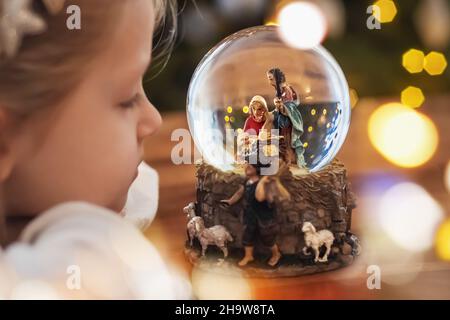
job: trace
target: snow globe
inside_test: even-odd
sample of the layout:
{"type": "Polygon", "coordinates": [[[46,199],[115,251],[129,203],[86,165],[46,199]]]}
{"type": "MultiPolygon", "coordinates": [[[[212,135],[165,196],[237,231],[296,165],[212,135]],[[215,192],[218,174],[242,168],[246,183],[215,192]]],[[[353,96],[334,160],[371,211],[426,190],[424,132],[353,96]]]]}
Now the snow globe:
{"type": "Polygon", "coordinates": [[[350,264],[361,250],[358,238],[350,232],[352,211],[355,207],[355,198],[350,188],[345,167],[335,157],[345,140],[350,123],[351,111],[348,86],[342,70],[329,52],[321,46],[305,49],[291,47],[281,39],[277,26],[259,26],[240,31],[224,39],[207,53],[194,72],[188,92],[187,113],[189,128],[202,160],[196,163],[197,170],[196,199],[182,210],[187,216],[187,238],[185,253],[190,262],[200,267],[225,273],[238,267],[246,276],[273,277],[302,275],[335,269],[350,264]]]}

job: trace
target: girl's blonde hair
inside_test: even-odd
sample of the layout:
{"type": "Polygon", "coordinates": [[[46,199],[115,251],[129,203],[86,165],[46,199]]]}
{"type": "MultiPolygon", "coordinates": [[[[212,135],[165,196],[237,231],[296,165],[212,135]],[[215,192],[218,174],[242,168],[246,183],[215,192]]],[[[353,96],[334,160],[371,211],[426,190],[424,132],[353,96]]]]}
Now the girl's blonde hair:
{"type": "MultiPolygon", "coordinates": [[[[71,0],[69,5],[77,5],[81,8],[82,16],[82,30],[71,31],[66,26],[67,15],[65,9],[56,15],[51,15],[46,9],[41,0],[32,0],[32,10],[44,19],[48,29],[39,35],[25,36],[17,54],[12,59],[0,58],[0,108],[7,108],[17,116],[26,116],[46,106],[53,105],[61,100],[80,82],[90,60],[100,48],[105,46],[108,40],[108,36],[114,29],[114,25],[121,10],[121,6],[129,0],[71,0]]],[[[153,60],[157,61],[171,50],[176,34],[176,0],[148,0],[153,2],[155,13],[155,51],[159,52],[153,60]]],[[[165,65],[165,60],[158,63],[165,65]]]]}

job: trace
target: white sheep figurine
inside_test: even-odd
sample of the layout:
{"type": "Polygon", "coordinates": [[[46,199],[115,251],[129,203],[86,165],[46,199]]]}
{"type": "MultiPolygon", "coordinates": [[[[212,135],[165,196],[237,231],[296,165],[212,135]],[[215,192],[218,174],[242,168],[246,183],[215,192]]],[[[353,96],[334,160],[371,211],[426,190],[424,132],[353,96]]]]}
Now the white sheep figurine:
{"type": "Polygon", "coordinates": [[[205,228],[203,219],[200,217],[195,217],[194,224],[195,222],[196,235],[201,245],[202,249],[202,256],[204,256],[206,252],[208,245],[215,245],[221,249],[223,253],[225,259],[228,255],[227,242],[232,242],[233,238],[224,226],[220,225],[213,226],[209,228],[205,228]]]}
{"type": "Polygon", "coordinates": [[[191,203],[182,210],[186,213],[189,220],[187,227],[189,237],[190,245],[191,247],[193,244],[193,240],[196,236],[201,244],[202,250],[202,256],[204,256],[206,252],[208,245],[215,245],[221,249],[223,253],[225,259],[228,255],[227,242],[233,241],[232,237],[225,227],[221,225],[217,225],[209,228],[205,228],[203,218],[195,215],[195,203],[191,203]]]}
{"type": "Polygon", "coordinates": [[[316,231],[316,230],[312,223],[308,222],[304,222],[302,227],[302,231],[304,234],[304,238],[306,246],[303,249],[303,253],[307,255],[311,254],[306,252],[308,247],[312,248],[315,254],[315,262],[328,262],[328,256],[331,250],[331,247],[334,241],[334,237],[332,233],[328,230],[324,230],[316,231]],[[322,245],[326,245],[326,251],[323,258],[319,258],[320,249],[322,245]]]}
{"type": "Polygon", "coordinates": [[[195,204],[196,203],[192,202],[187,205],[187,206],[183,208],[183,211],[186,215],[187,219],[187,229],[190,245],[192,248],[194,238],[195,238],[196,233],[195,226],[195,220],[192,218],[196,217],[195,210],[195,204]]]}

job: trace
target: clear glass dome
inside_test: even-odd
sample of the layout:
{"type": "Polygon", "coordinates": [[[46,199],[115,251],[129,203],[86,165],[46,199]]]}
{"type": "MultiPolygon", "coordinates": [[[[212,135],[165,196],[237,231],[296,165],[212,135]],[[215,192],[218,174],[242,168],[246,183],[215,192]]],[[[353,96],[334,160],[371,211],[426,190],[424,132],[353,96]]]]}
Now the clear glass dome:
{"type": "Polygon", "coordinates": [[[188,90],[187,107],[188,124],[196,146],[206,162],[224,171],[233,169],[239,162],[236,157],[238,136],[243,132],[247,118],[251,118],[256,104],[250,104],[252,97],[259,95],[265,99],[269,112],[266,117],[275,109],[274,98],[278,96],[285,105],[286,100],[295,100],[295,108],[291,109],[289,117],[294,113],[301,113],[297,118],[292,118],[291,128],[299,129],[299,122],[302,130],[292,131],[291,140],[297,143],[295,153],[304,157],[303,166],[311,172],[319,170],[329,163],[336,155],[345,140],[350,123],[351,111],[347,82],[341,69],[330,53],[320,46],[305,50],[293,48],[284,43],[280,37],[276,26],[261,26],[242,30],[226,38],[208,52],[198,66],[193,76],[188,90]],[[289,87],[288,93],[294,93],[294,98],[285,98],[285,92],[270,82],[268,71],[275,68],[281,69],[285,79],[283,86],[289,87]],[[238,132],[231,136],[229,132],[238,132]]]}

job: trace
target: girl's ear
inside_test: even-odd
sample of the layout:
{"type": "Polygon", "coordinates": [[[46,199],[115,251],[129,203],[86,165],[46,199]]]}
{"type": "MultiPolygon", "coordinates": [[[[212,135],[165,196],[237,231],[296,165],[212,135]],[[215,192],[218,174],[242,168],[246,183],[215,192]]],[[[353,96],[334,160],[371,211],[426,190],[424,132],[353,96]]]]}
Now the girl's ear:
{"type": "Polygon", "coordinates": [[[0,106],[0,183],[4,182],[10,175],[13,168],[14,160],[14,156],[12,150],[12,142],[11,135],[12,121],[11,115],[6,109],[0,106]]]}

